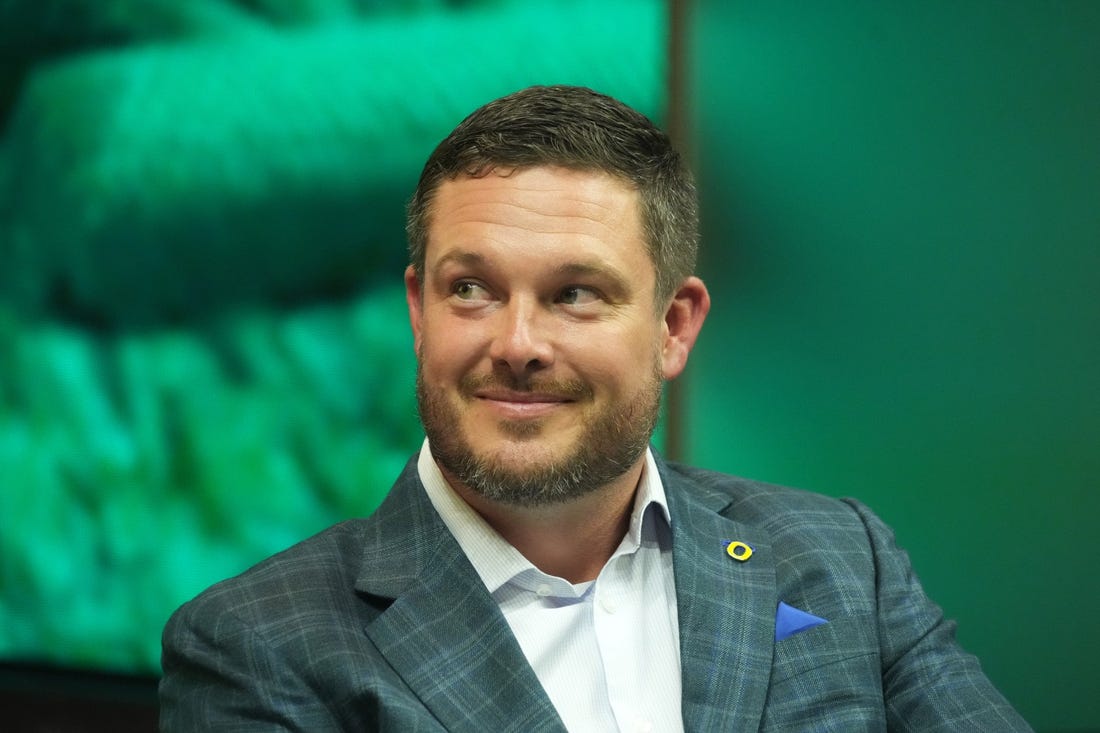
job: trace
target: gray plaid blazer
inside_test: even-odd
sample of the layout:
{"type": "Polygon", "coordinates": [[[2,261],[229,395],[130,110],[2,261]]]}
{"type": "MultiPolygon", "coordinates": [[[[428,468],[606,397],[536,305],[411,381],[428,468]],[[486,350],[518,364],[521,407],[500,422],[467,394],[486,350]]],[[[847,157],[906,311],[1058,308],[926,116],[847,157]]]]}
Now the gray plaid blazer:
{"type": "MultiPolygon", "coordinates": [[[[562,731],[564,727],[498,609],[423,491],[413,458],[379,509],[369,519],[346,521],[206,591],[175,613],[164,630],[161,731],[562,731]]],[[[1030,731],[954,638],[954,626],[926,596],[888,528],[860,504],[658,461],[673,518],[673,551],[680,631],[684,724],[687,731],[1030,731]],[[827,620],[776,642],[776,611],[780,601],[827,620]],[[747,562],[734,561],[724,550],[735,539],[755,550],[747,562]]]]}

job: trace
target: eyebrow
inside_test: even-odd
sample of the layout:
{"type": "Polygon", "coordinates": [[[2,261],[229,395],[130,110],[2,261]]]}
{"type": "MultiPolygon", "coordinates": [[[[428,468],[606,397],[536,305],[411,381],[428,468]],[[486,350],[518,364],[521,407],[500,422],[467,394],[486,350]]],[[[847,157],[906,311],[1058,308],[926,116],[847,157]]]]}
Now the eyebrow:
{"type": "Polygon", "coordinates": [[[452,251],[444,255],[432,265],[431,270],[432,274],[437,276],[444,267],[453,264],[466,267],[483,266],[487,264],[488,260],[482,254],[466,251],[452,251]]]}
{"type": "Polygon", "coordinates": [[[615,270],[596,264],[578,262],[576,263],[565,263],[555,268],[555,273],[560,276],[575,277],[594,277],[609,280],[613,290],[620,294],[629,291],[629,282],[615,270]]]}

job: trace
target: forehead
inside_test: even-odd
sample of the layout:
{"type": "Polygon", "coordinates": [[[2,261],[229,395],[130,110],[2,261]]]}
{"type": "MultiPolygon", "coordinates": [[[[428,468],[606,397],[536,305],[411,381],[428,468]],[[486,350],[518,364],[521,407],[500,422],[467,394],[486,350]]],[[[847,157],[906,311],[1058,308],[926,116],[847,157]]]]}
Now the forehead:
{"type": "Polygon", "coordinates": [[[497,168],[481,176],[462,176],[442,182],[434,197],[428,231],[428,250],[434,249],[432,243],[464,234],[507,238],[511,229],[513,235],[540,236],[578,243],[598,242],[636,249],[648,257],[643,234],[639,194],[631,183],[606,173],[548,166],[525,168],[497,168]]]}

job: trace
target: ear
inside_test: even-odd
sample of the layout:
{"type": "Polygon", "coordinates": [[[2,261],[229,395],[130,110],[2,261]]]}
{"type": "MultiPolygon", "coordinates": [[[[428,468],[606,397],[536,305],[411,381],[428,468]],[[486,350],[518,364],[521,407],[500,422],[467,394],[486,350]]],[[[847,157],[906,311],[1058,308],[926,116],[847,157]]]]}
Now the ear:
{"type": "Polygon", "coordinates": [[[664,328],[665,334],[661,356],[663,375],[666,380],[673,379],[683,371],[710,307],[710,298],[706,287],[702,280],[692,275],[685,280],[673,296],[664,316],[664,328]]]}
{"type": "Polygon", "coordinates": [[[414,267],[410,265],[405,270],[404,277],[408,310],[411,328],[414,339],[414,351],[419,354],[421,345],[423,313],[423,289],[414,267]]]}

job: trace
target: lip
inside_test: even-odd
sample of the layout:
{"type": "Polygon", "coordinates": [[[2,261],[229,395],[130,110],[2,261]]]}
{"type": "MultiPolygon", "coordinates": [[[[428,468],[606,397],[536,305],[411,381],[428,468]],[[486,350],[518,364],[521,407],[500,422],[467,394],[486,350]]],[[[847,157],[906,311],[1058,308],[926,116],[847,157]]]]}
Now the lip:
{"type": "Polygon", "coordinates": [[[514,418],[524,418],[541,417],[563,406],[575,402],[572,398],[553,394],[534,392],[521,392],[506,390],[488,390],[477,392],[474,396],[478,401],[496,411],[514,418]]]}

